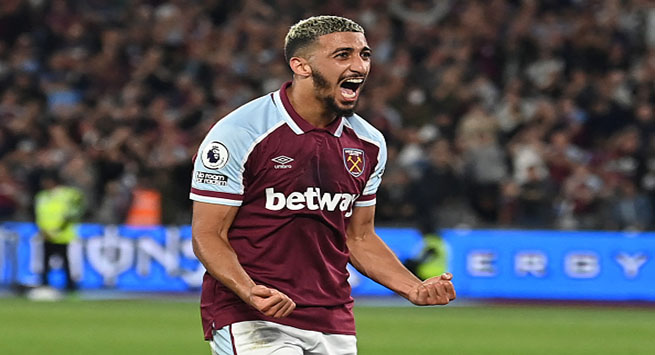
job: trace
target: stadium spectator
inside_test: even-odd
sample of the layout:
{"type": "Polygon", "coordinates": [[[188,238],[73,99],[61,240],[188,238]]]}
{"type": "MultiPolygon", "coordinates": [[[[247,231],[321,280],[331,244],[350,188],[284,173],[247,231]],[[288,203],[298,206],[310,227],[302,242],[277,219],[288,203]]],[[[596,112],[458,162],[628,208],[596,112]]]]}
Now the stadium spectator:
{"type": "Polygon", "coordinates": [[[611,199],[611,216],[614,228],[623,230],[640,231],[646,230],[652,227],[653,218],[652,214],[653,212],[651,203],[645,195],[638,191],[633,181],[627,179],[620,182],[618,186],[616,196],[611,199]]]}
{"type": "MultiPolygon", "coordinates": [[[[648,147],[653,138],[653,113],[655,105],[655,8],[650,1],[489,1],[388,1],[377,0],[306,2],[297,0],[199,1],[139,1],[117,2],[66,0],[49,1],[7,0],[0,3],[0,163],[19,184],[8,219],[31,220],[38,171],[80,157],[87,168],[81,186],[96,206],[102,202],[110,184],[133,190],[137,175],[168,176],[152,182],[162,193],[163,223],[188,224],[189,203],[176,188],[178,182],[189,179],[194,148],[216,120],[253,97],[276,90],[288,74],[279,47],[289,24],[310,14],[327,13],[346,15],[366,24],[376,63],[360,110],[401,152],[415,143],[415,137],[403,133],[407,128],[417,131],[428,125],[438,129],[436,137],[450,140],[456,160],[471,160],[471,148],[461,144],[458,133],[470,131],[472,113],[479,125],[493,127],[488,140],[496,142],[496,161],[502,161],[503,177],[485,189],[483,203],[461,196],[459,202],[482,213],[481,223],[498,223],[498,209],[508,179],[518,173],[510,163],[515,157],[508,142],[536,125],[541,126],[541,156],[555,185],[556,202],[569,199],[563,183],[579,163],[587,166],[610,190],[616,187],[616,168],[629,160],[638,167],[631,174],[639,191],[653,196],[648,170],[648,147]],[[630,152],[617,146],[617,135],[636,126],[640,143],[630,152]]],[[[403,184],[413,186],[422,178],[413,169],[403,184]]],[[[388,161],[388,169],[407,165],[403,157],[388,161]]],[[[467,180],[466,191],[479,190],[481,181],[467,180]]],[[[596,228],[614,228],[606,218],[596,228]]],[[[609,200],[601,199],[602,210],[611,209],[609,200]]],[[[98,221],[101,216],[91,213],[87,218],[98,221]]],[[[407,217],[387,223],[407,223],[407,217]]]]}
{"type": "MultiPolygon", "coordinates": [[[[411,225],[414,221],[418,206],[414,205],[415,196],[411,195],[415,192],[412,188],[411,179],[407,171],[403,168],[399,166],[393,166],[385,170],[385,179],[383,179],[378,190],[376,201],[381,205],[376,208],[376,218],[380,223],[406,225],[411,225]]],[[[398,154],[397,149],[393,146],[389,146],[388,155],[392,160],[398,154]]]]}
{"type": "Polygon", "coordinates": [[[21,197],[21,187],[18,181],[15,180],[5,166],[0,165],[0,221],[6,221],[13,217],[17,209],[17,207],[21,202],[17,200],[21,197]]]}
{"type": "Polygon", "coordinates": [[[41,184],[42,190],[35,195],[35,221],[43,241],[44,254],[41,284],[48,286],[49,282],[48,276],[51,269],[51,264],[55,262],[53,256],[60,258],[66,278],[65,287],[66,291],[72,291],[77,288],[72,276],[69,259],[68,246],[77,236],[77,226],[85,211],[85,203],[82,191],[73,187],[63,185],[57,173],[53,171],[47,171],[41,174],[41,184]]]}
{"type": "Polygon", "coordinates": [[[565,229],[600,229],[605,218],[603,201],[606,192],[604,183],[600,177],[592,172],[586,165],[580,165],[575,168],[573,172],[564,182],[562,199],[559,204],[558,209],[558,226],[565,229]]]}
{"type": "Polygon", "coordinates": [[[461,165],[454,154],[450,142],[446,139],[438,139],[429,146],[427,159],[423,162],[420,177],[411,189],[411,195],[416,209],[413,214],[415,223],[420,230],[429,233],[434,233],[439,227],[452,227],[463,222],[462,216],[454,214],[460,209],[456,201],[463,197],[465,193],[462,178],[461,165]],[[441,188],[445,186],[449,188],[441,188]]]}
{"type": "Polygon", "coordinates": [[[527,168],[525,179],[521,183],[519,187],[517,210],[518,226],[525,228],[538,228],[542,229],[547,228],[552,225],[554,206],[553,198],[554,194],[553,185],[546,174],[542,173],[538,166],[532,165],[527,168]]]}

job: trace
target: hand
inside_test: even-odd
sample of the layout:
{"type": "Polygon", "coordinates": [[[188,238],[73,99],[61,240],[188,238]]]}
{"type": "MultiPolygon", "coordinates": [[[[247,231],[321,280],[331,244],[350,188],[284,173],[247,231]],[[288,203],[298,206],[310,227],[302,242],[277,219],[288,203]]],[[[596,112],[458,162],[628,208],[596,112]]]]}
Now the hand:
{"type": "Polygon", "coordinates": [[[250,290],[249,301],[250,305],[265,315],[276,318],[282,318],[287,316],[295,309],[296,305],[288,296],[278,290],[261,285],[255,285],[250,290]]]}
{"type": "Polygon", "coordinates": [[[427,305],[445,305],[456,298],[454,287],[451,281],[453,276],[449,273],[444,273],[442,275],[428,279],[424,281],[409,292],[408,300],[414,304],[422,306],[427,305]]]}

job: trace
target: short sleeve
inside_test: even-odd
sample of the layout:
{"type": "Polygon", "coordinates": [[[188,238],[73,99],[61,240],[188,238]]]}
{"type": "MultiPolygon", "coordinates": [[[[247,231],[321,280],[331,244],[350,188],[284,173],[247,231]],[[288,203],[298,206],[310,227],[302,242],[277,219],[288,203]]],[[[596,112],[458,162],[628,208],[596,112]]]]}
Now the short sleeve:
{"type": "Polygon", "coordinates": [[[383,136],[380,134],[377,141],[378,149],[377,165],[375,167],[369,178],[361,196],[360,196],[355,204],[358,207],[371,206],[376,204],[376,194],[382,180],[382,177],[385,169],[387,158],[387,154],[386,143],[383,136]]]}
{"type": "Polygon", "coordinates": [[[247,136],[244,128],[229,124],[223,124],[219,122],[210,131],[200,145],[194,160],[190,198],[195,201],[234,206],[241,206],[244,191],[243,182],[243,175],[244,165],[247,158],[249,146],[247,136]]]}

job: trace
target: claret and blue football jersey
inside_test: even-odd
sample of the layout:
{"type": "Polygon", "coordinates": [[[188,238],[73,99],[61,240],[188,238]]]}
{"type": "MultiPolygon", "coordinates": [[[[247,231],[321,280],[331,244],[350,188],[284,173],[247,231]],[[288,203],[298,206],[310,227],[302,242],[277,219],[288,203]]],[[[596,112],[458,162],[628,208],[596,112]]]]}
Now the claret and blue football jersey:
{"type": "Polygon", "coordinates": [[[286,94],[290,81],[277,91],[249,102],[220,120],[210,131],[200,145],[194,165],[191,199],[202,202],[240,207],[228,234],[230,242],[242,266],[255,282],[275,288],[286,294],[298,305],[288,318],[276,319],[267,317],[244,303],[233,293],[208,274],[204,278],[201,308],[206,337],[211,339],[211,331],[238,321],[262,319],[306,329],[330,333],[355,334],[347,266],[349,255],[346,243],[346,226],[354,207],[373,205],[386,161],[386,145],[381,133],[359,116],[337,118],[327,128],[317,128],[301,118],[292,107],[286,94]]]}

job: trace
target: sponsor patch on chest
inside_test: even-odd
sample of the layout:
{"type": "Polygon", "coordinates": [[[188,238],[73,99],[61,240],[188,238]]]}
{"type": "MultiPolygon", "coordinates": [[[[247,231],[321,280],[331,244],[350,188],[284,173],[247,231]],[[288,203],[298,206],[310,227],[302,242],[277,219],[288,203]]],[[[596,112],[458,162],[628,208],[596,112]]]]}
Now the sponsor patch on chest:
{"type": "Polygon", "coordinates": [[[303,192],[292,192],[288,194],[277,192],[272,188],[265,189],[266,197],[265,209],[277,211],[284,209],[293,210],[319,210],[334,211],[339,210],[345,212],[345,217],[349,217],[352,213],[352,206],[359,196],[359,194],[341,193],[335,193],[323,192],[319,187],[309,187],[303,192]]]}

